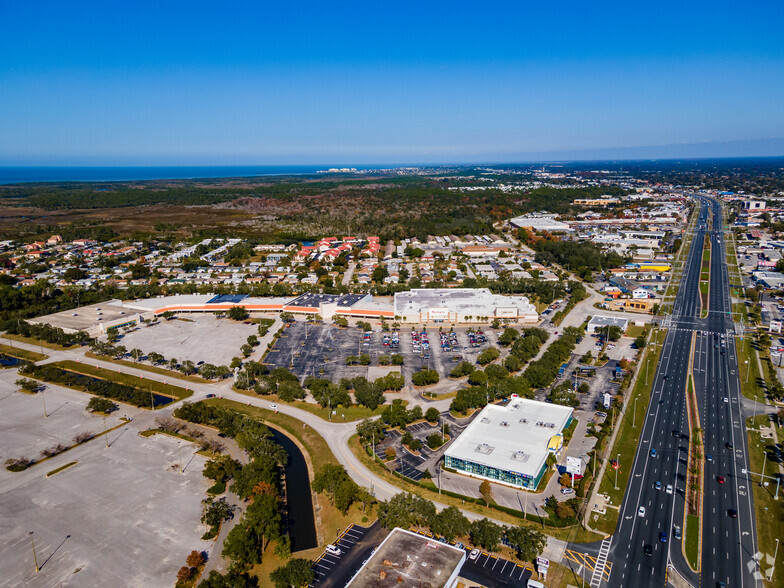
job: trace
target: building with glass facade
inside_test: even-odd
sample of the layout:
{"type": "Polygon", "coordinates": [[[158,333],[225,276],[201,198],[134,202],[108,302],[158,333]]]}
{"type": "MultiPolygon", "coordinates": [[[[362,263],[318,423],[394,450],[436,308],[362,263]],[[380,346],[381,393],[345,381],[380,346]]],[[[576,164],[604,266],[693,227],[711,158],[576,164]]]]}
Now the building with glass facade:
{"type": "Polygon", "coordinates": [[[534,490],[546,472],[548,455],[559,453],[563,446],[563,430],[569,426],[573,417],[573,408],[520,398],[513,398],[506,406],[492,405],[485,407],[445,452],[445,466],[471,476],[534,490]]]}

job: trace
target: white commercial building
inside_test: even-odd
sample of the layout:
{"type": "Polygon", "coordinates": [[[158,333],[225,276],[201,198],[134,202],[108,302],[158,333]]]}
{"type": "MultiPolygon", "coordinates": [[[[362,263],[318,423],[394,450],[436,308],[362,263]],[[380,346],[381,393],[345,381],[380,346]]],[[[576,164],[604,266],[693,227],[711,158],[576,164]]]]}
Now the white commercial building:
{"type": "Polygon", "coordinates": [[[535,307],[526,296],[517,296],[495,295],[488,288],[456,289],[416,289],[404,292],[399,292],[394,295],[394,315],[407,323],[460,323],[483,322],[482,317],[504,319],[527,324],[534,324],[538,322],[539,317],[535,307]]]}
{"type": "Polygon", "coordinates": [[[568,224],[555,220],[554,215],[539,215],[535,216],[527,215],[516,217],[510,220],[511,225],[518,228],[527,228],[534,231],[563,232],[570,232],[574,230],[568,224]]]}
{"type": "Polygon", "coordinates": [[[485,407],[444,453],[445,466],[471,476],[535,490],[546,471],[548,455],[559,453],[563,446],[563,432],[572,422],[573,408],[560,405],[513,397],[506,406],[492,404],[485,407]]]}

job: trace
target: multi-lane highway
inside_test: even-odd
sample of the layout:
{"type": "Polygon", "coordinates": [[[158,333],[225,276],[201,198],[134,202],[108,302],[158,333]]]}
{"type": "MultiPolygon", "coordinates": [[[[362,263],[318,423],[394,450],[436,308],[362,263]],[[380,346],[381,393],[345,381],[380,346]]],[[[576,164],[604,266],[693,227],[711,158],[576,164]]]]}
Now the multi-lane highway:
{"type": "MultiPolygon", "coordinates": [[[[756,586],[754,564],[748,565],[756,549],[752,496],[740,471],[747,467],[745,427],[739,414],[740,390],[723,241],[721,234],[721,211],[719,203],[701,197],[698,221],[671,317],[667,321],[668,331],[654,378],[650,403],[646,411],[639,444],[615,533],[604,545],[613,563],[609,586],[665,586],[673,569],[692,585],[714,586],[723,581],[729,586],[756,586]],[[683,554],[682,539],[673,539],[675,525],[684,530],[687,463],[690,435],[685,397],[688,375],[694,371],[695,389],[705,442],[705,454],[712,457],[705,464],[701,572],[691,572],[683,554]],[[699,283],[705,238],[711,242],[711,278],[707,317],[703,318],[699,283]]],[[[599,574],[595,574],[594,587],[600,584],[599,574]]]]}

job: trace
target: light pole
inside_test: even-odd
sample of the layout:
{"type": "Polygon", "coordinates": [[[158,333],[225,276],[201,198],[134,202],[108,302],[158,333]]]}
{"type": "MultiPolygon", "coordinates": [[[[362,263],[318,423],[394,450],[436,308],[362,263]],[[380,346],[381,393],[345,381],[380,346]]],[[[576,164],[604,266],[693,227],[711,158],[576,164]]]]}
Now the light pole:
{"type": "Polygon", "coordinates": [[[634,400],[633,417],[633,427],[636,427],[636,409],[637,399],[636,396],[634,400]]]}
{"type": "Polygon", "coordinates": [[[33,536],[34,531],[30,531],[29,534],[31,541],[32,548],[34,557],[35,568],[36,572],[40,572],[40,568],[38,565],[33,536]]]}
{"type": "Polygon", "coordinates": [[[646,381],[645,379],[646,387],[648,384],[648,370],[650,359],[649,357],[646,361],[646,381]]]}
{"type": "Polygon", "coordinates": [[[49,418],[46,410],[45,401],[45,395],[44,397],[45,391],[45,386],[43,386],[41,391],[44,415],[45,418],[49,418]]]}

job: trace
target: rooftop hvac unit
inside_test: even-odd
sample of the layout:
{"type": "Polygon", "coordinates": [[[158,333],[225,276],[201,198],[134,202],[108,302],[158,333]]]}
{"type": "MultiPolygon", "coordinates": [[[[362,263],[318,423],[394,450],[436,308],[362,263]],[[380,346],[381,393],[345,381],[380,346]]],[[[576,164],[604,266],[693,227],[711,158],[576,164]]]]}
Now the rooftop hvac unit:
{"type": "Polygon", "coordinates": [[[489,455],[494,449],[495,448],[485,443],[482,444],[478,445],[477,445],[475,449],[475,451],[482,454],[489,455]]]}
{"type": "Polygon", "coordinates": [[[500,424],[501,427],[509,427],[509,423],[505,421],[502,421],[500,424]]]}
{"type": "Polygon", "coordinates": [[[485,424],[489,424],[491,422],[489,418],[485,417],[484,416],[481,420],[481,422],[485,424]]]}

